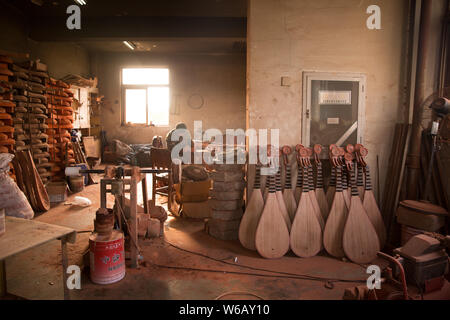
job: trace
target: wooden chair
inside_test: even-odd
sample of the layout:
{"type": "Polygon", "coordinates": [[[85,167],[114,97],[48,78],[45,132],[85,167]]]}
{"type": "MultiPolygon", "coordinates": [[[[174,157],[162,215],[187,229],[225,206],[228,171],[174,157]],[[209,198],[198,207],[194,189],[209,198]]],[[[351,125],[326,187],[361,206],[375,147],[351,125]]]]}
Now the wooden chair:
{"type": "Polygon", "coordinates": [[[173,190],[174,177],[173,176],[173,166],[171,157],[171,153],[168,149],[158,148],[151,148],[151,160],[153,168],[158,169],[169,170],[169,173],[152,174],[152,201],[155,206],[156,195],[162,195],[168,197],[168,210],[172,212],[173,190]],[[162,182],[163,186],[158,187],[158,182],[162,182]]]}

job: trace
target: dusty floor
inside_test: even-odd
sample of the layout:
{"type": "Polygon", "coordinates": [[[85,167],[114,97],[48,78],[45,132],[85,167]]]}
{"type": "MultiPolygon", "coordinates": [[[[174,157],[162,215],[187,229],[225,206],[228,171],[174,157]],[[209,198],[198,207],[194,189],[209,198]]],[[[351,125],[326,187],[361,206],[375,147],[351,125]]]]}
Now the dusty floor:
{"type": "MultiPolygon", "coordinates": [[[[109,285],[96,285],[91,282],[87,273],[83,273],[81,290],[71,290],[71,299],[213,299],[227,292],[243,292],[255,294],[265,299],[341,299],[345,288],[362,284],[357,282],[335,282],[333,289],[326,288],[325,281],[316,281],[303,279],[274,277],[273,273],[254,270],[240,266],[244,265],[256,268],[324,278],[356,280],[364,280],[368,277],[363,267],[352,263],[343,262],[324,255],[306,259],[299,258],[290,253],[281,259],[269,260],[260,258],[256,252],[246,250],[236,241],[222,241],[212,238],[203,231],[203,222],[179,218],[169,217],[165,224],[165,238],[141,240],[140,244],[145,263],[137,269],[127,268],[126,277],[120,282],[109,285]],[[169,243],[184,249],[196,252],[231,264],[226,264],[187,252],[176,248],[169,243]],[[238,274],[232,272],[259,274],[261,276],[238,274]],[[192,269],[215,270],[215,272],[198,271],[192,269]]],[[[23,253],[7,260],[7,276],[8,292],[29,299],[63,299],[62,272],[60,262],[60,241],[54,241],[48,244],[23,253]]],[[[69,205],[60,204],[34,219],[40,221],[70,227],[80,231],[93,229],[93,218],[99,205],[99,184],[89,186],[76,195],[87,197],[93,202],[92,206],[85,208],[74,208],[69,205]]],[[[87,251],[89,233],[79,233],[75,244],[69,244],[69,264],[81,265],[83,253],[87,251]]],[[[240,298],[250,299],[254,297],[240,293],[226,298],[240,298]]],[[[71,195],[67,201],[71,201],[75,195],[71,195]]]]}

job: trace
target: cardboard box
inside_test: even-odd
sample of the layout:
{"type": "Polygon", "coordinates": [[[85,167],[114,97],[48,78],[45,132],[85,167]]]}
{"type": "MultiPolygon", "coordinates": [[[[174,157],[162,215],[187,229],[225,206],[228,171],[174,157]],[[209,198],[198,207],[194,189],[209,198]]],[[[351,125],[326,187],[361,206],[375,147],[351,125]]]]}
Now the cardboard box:
{"type": "Polygon", "coordinates": [[[83,139],[83,143],[84,145],[86,158],[91,157],[96,158],[100,158],[101,150],[101,144],[100,139],[96,139],[95,137],[91,136],[87,136],[82,138],[83,139]]]}
{"type": "Polygon", "coordinates": [[[211,180],[207,180],[203,181],[191,181],[183,182],[180,184],[173,184],[177,194],[177,198],[178,202],[182,203],[189,202],[200,202],[207,201],[209,197],[209,191],[212,184],[211,180]]]}
{"type": "Polygon", "coordinates": [[[198,219],[207,218],[211,217],[211,209],[208,203],[208,201],[205,201],[201,202],[187,202],[183,203],[182,211],[183,217],[193,218],[198,219]]]}

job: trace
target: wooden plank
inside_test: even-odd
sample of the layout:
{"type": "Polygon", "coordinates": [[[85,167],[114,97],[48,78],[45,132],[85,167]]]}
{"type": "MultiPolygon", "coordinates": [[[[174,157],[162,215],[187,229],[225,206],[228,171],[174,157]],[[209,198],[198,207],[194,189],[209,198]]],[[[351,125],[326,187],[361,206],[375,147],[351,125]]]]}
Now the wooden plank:
{"type": "Polygon", "coordinates": [[[2,260],[22,252],[53,240],[67,236],[69,242],[74,243],[76,238],[76,231],[72,229],[55,225],[40,222],[33,220],[29,220],[11,217],[6,217],[6,233],[1,237],[0,246],[0,260],[2,260]]]}

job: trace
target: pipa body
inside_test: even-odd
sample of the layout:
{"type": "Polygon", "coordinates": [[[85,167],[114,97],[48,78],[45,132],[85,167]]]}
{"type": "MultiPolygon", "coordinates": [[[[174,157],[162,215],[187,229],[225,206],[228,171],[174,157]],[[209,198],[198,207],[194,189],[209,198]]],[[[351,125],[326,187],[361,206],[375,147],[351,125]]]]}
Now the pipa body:
{"type": "Polygon", "coordinates": [[[329,208],[331,208],[334,199],[334,195],[336,190],[336,169],[337,168],[333,167],[331,172],[331,176],[329,185],[326,192],[326,197],[329,208]]]}
{"type": "Polygon", "coordinates": [[[315,193],[323,220],[324,221],[326,221],[329,214],[329,207],[323,187],[323,182],[322,165],[319,163],[317,166],[317,175],[315,193]]]}
{"type": "Polygon", "coordinates": [[[302,174],[303,174],[302,170],[298,164],[297,174],[296,185],[294,192],[294,195],[297,205],[298,206],[300,199],[302,195],[302,178],[303,180],[302,174]]]}
{"type": "Polygon", "coordinates": [[[346,205],[348,210],[350,209],[351,198],[351,194],[348,190],[348,173],[345,166],[343,166],[342,169],[342,191],[346,205]]]}
{"type": "Polygon", "coordinates": [[[380,243],[380,247],[383,248],[385,244],[386,240],[386,230],[384,222],[378,206],[376,202],[374,194],[372,188],[369,168],[370,167],[366,166],[366,174],[365,193],[364,197],[363,206],[367,214],[369,219],[372,223],[377,233],[380,243]]]}
{"type": "MultiPolygon", "coordinates": [[[[325,225],[323,217],[321,213],[320,207],[315,193],[313,179],[312,166],[311,166],[309,167],[308,168],[308,178],[306,182],[308,185],[308,192],[312,207],[319,223],[322,230],[323,231],[325,225]]],[[[305,184],[305,181],[302,183],[305,184]]]]}
{"type": "Polygon", "coordinates": [[[270,259],[279,258],[285,255],[289,249],[289,232],[285,221],[280,212],[279,203],[275,193],[275,186],[271,183],[270,189],[268,193],[266,202],[256,230],[255,241],[255,245],[258,252],[262,257],[270,259]]]}
{"type": "Polygon", "coordinates": [[[348,210],[346,205],[342,191],[341,172],[340,168],[337,168],[337,172],[335,178],[337,180],[336,185],[336,190],[333,201],[328,218],[326,222],[324,233],[324,247],[327,252],[331,255],[337,258],[341,258],[345,256],[342,243],[344,230],[348,214],[348,210]]]}
{"type": "Polygon", "coordinates": [[[292,189],[291,172],[291,167],[287,164],[286,169],[285,188],[283,191],[283,197],[287,211],[291,221],[291,224],[294,219],[297,208],[297,203],[295,199],[294,192],[292,189]]]}
{"type": "Polygon", "coordinates": [[[364,200],[364,195],[365,191],[364,180],[363,168],[362,165],[358,164],[357,169],[357,185],[358,193],[362,201],[364,200]]]}
{"type": "Polygon", "coordinates": [[[311,199],[310,201],[308,187],[305,183],[303,186],[303,190],[292,226],[290,236],[290,245],[291,249],[297,256],[306,258],[317,255],[320,251],[322,247],[322,229],[312,206],[311,199]]]}
{"type": "Polygon", "coordinates": [[[264,202],[262,194],[260,187],[260,168],[257,166],[256,170],[254,186],[251,196],[244,214],[241,220],[239,231],[239,239],[243,247],[244,247],[250,250],[256,250],[255,241],[256,230],[262,213],[264,208],[264,202]]]}
{"type": "Polygon", "coordinates": [[[284,220],[285,221],[289,231],[290,231],[292,223],[287,210],[284,200],[282,192],[281,183],[281,179],[280,168],[277,173],[275,178],[276,182],[276,190],[275,194],[279,204],[280,212],[284,220]]]}
{"type": "Polygon", "coordinates": [[[352,176],[352,193],[350,209],[344,229],[343,240],[343,248],[346,255],[350,260],[356,263],[368,263],[374,260],[377,256],[377,252],[380,251],[380,243],[375,229],[370,221],[359,196],[354,178],[352,176]]]}

